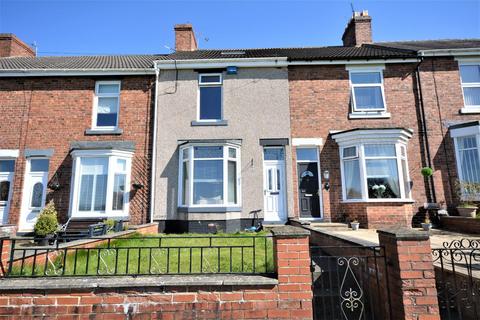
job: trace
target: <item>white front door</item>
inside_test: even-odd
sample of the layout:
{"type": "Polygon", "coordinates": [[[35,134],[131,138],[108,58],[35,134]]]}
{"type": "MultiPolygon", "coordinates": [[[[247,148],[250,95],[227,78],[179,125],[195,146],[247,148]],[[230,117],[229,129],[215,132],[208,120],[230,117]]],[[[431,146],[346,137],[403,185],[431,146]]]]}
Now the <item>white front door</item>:
{"type": "Polygon", "coordinates": [[[13,185],[13,172],[0,172],[0,225],[8,223],[8,218],[11,199],[12,195],[13,185]]]}
{"type": "Polygon", "coordinates": [[[27,162],[22,201],[22,209],[21,213],[19,231],[32,231],[38,215],[45,204],[46,196],[46,189],[48,181],[48,174],[49,160],[44,158],[30,158],[27,162]]]}
{"type": "Polygon", "coordinates": [[[285,176],[284,148],[265,148],[264,151],[264,220],[267,222],[286,222],[286,207],[285,176]]]}

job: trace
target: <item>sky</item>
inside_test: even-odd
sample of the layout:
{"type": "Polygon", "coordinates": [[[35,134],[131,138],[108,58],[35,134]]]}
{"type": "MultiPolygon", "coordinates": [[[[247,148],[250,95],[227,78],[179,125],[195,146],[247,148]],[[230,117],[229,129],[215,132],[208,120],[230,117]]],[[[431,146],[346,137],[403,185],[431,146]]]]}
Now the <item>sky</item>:
{"type": "Polygon", "coordinates": [[[392,1],[388,0],[337,0],[333,1],[313,0],[215,0],[208,1],[194,0],[173,0],[167,1],[155,0],[90,0],[78,1],[63,0],[37,1],[15,0],[0,0],[0,33],[13,33],[29,44],[36,43],[39,55],[144,54],[167,53],[174,48],[174,37],[173,26],[178,23],[193,23],[199,44],[202,49],[219,48],[298,47],[341,45],[341,36],[352,13],[351,4],[356,11],[367,10],[372,18],[373,41],[468,38],[480,38],[480,0],[435,1],[419,0],[392,1]]]}

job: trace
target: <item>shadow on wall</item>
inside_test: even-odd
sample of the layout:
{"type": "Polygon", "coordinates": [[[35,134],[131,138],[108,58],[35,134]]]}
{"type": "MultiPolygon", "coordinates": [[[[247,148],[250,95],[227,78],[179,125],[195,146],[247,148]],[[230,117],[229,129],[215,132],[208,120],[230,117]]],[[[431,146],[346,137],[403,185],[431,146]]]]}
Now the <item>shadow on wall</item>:
{"type": "MultiPolygon", "coordinates": [[[[455,210],[454,208],[457,201],[455,191],[455,183],[458,178],[457,176],[455,152],[454,147],[453,140],[450,136],[450,132],[446,131],[440,144],[433,157],[433,164],[436,169],[440,171],[441,175],[441,178],[443,194],[439,194],[439,189],[437,186],[437,202],[445,200],[446,203],[450,212],[455,210]]],[[[438,177],[435,181],[438,185],[439,182],[438,177]]]]}
{"type": "MultiPolygon", "coordinates": [[[[177,206],[178,184],[178,174],[179,176],[178,167],[178,148],[172,155],[166,165],[163,171],[161,172],[160,177],[167,180],[166,205],[166,219],[178,219],[177,214],[177,206]]],[[[156,214],[161,214],[161,212],[156,212],[156,214]]]]}
{"type": "Polygon", "coordinates": [[[62,162],[55,172],[52,173],[49,182],[48,181],[47,195],[46,199],[47,203],[51,200],[53,200],[58,214],[58,219],[60,223],[65,223],[68,219],[68,214],[70,199],[72,168],[73,158],[69,155],[67,155],[62,162]],[[55,188],[55,184],[58,184],[58,188],[59,189],[55,188]]]}

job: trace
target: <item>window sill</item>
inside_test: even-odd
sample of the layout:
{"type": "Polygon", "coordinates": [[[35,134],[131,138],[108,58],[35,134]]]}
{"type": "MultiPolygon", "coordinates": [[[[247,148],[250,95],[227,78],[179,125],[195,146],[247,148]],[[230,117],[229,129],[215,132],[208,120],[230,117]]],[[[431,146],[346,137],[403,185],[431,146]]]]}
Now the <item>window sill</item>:
{"type": "Polygon", "coordinates": [[[107,130],[89,129],[85,130],[85,135],[119,135],[123,134],[123,131],[124,130],[116,128],[118,129],[111,130],[107,130]]]}
{"type": "Polygon", "coordinates": [[[352,113],[349,113],[349,119],[368,119],[372,118],[373,119],[388,119],[392,116],[391,115],[390,113],[382,112],[374,112],[370,113],[364,112],[356,112],[352,113]]]}
{"type": "Polygon", "coordinates": [[[222,206],[220,207],[216,206],[213,206],[209,207],[178,207],[178,212],[195,213],[217,213],[236,212],[241,212],[242,208],[237,206],[222,206]]]}
{"type": "Polygon", "coordinates": [[[459,114],[480,114],[480,107],[465,107],[459,110],[459,114]]]}
{"type": "Polygon", "coordinates": [[[354,203],[413,203],[416,201],[412,199],[367,199],[369,200],[360,199],[358,200],[344,200],[340,203],[347,203],[345,204],[354,203]]]}
{"type": "Polygon", "coordinates": [[[218,121],[191,121],[191,126],[226,126],[228,125],[228,121],[226,120],[220,120],[218,121]]]}

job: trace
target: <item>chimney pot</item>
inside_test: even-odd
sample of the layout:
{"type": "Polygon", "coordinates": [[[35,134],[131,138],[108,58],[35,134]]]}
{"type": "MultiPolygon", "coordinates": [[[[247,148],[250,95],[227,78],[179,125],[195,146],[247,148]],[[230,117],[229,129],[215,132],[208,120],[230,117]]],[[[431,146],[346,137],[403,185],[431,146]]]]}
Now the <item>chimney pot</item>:
{"type": "Polygon", "coordinates": [[[343,45],[351,47],[352,46],[360,46],[363,44],[367,44],[372,43],[371,18],[368,13],[368,10],[364,10],[360,12],[354,12],[351,18],[346,27],[342,37],[343,45]]]}
{"type": "Polygon", "coordinates": [[[175,51],[193,51],[197,50],[197,43],[195,35],[193,30],[193,26],[190,24],[176,24],[174,28],[175,32],[175,51]]]}

